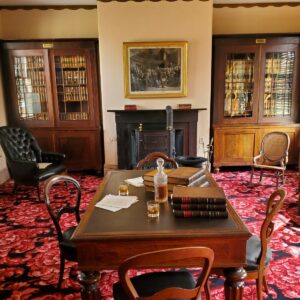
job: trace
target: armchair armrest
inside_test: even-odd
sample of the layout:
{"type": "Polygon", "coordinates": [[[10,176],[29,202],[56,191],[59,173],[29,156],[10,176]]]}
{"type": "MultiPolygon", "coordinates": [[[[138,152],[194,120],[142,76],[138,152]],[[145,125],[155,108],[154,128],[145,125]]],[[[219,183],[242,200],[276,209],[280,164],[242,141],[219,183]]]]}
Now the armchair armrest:
{"type": "Polygon", "coordinates": [[[42,152],[42,162],[48,162],[56,164],[61,164],[65,157],[65,154],[61,153],[53,152],[42,152]]]}
{"type": "Polygon", "coordinates": [[[30,183],[35,180],[34,178],[39,171],[37,163],[33,161],[14,160],[10,160],[8,163],[9,170],[12,176],[17,183],[30,183]]]}
{"type": "Polygon", "coordinates": [[[259,155],[255,156],[254,156],[253,160],[253,164],[257,164],[259,160],[262,156],[261,152],[259,155]]]}

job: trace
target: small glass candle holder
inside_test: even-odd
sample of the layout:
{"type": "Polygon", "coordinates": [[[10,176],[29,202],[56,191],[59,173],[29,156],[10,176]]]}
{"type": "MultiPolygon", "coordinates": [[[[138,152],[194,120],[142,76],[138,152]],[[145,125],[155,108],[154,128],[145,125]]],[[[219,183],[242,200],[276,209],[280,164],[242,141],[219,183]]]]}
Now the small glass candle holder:
{"type": "Polygon", "coordinates": [[[147,216],[150,218],[158,218],[159,216],[160,209],[160,205],[159,203],[154,201],[155,200],[150,200],[148,201],[147,202],[147,216]]]}
{"type": "Polygon", "coordinates": [[[118,194],[121,196],[125,196],[129,195],[129,189],[127,184],[120,184],[118,190],[118,194]]]}

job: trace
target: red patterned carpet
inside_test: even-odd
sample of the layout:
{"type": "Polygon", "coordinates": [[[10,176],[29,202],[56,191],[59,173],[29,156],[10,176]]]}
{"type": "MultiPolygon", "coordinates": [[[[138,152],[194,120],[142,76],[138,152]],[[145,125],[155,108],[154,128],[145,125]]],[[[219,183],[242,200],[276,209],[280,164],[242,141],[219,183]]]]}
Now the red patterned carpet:
{"type": "MultiPolygon", "coordinates": [[[[76,281],[77,264],[67,262],[62,287],[59,293],[55,288],[59,273],[59,254],[53,228],[46,209],[43,203],[37,203],[37,196],[34,189],[25,187],[20,189],[16,195],[11,195],[13,183],[8,182],[0,186],[0,299],[80,299],[79,285],[76,281]]],[[[288,170],[286,186],[287,197],[283,208],[276,221],[276,228],[271,244],[274,251],[268,280],[270,291],[270,296],[264,295],[265,299],[300,299],[300,218],[296,214],[296,209],[298,178],[298,173],[288,170]]],[[[275,189],[272,177],[263,180],[263,185],[256,184],[253,188],[248,188],[249,171],[240,172],[222,172],[213,176],[223,188],[227,196],[253,234],[259,234],[259,229],[264,216],[265,204],[271,192],[275,189]]],[[[93,176],[73,176],[80,181],[82,188],[82,202],[81,209],[84,210],[91,199],[101,179],[93,176]]],[[[116,271],[104,271],[100,283],[102,296],[105,300],[112,299],[112,284],[118,280],[116,271]]],[[[222,279],[211,277],[212,299],[224,299],[222,279]]],[[[255,281],[247,281],[244,291],[244,300],[256,299],[255,281]]]]}

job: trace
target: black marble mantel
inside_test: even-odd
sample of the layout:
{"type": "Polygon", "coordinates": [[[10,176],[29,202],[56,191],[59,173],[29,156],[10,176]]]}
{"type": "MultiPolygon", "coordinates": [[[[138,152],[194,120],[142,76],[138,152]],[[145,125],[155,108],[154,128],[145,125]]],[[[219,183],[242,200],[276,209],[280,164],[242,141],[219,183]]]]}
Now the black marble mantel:
{"type": "MultiPolygon", "coordinates": [[[[109,110],[107,111],[115,113],[116,128],[117,134],[117,143],[118,165],[118,169],[132,169],[136,166],[137,160],[135,148],[135,130],[141,129],[145,131],[156,130],[166,130],[166,110],[161,110],[156,109],[152,110],[109,110]]],[[[187,110],[173,109],[173,125],[175,132],[176,155],[184,155],[195,156],[197,151],[197,131],[198,111],[202,110],[206,110],[206,108],[196,108],[187,110]]]]}

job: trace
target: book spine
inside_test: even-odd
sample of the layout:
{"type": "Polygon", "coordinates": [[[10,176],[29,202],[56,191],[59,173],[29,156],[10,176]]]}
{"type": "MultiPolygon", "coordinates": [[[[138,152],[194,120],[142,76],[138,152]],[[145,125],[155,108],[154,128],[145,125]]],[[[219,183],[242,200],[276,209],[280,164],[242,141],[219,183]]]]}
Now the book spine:
{"type": "Polygon", "coordinates": [[[228,216],[228,212],[226,211],[209,211],[191,210],[173,210],[173,213],[175,217],[184,218],[227,218],[228,216]]]}
{"type": "Polygon", "coordinates": [[[226,204],[207,204],[189,203],[182,203],[184,204],[176,203],[172,203],[172,206],[174,210],[190,210],[209,211],[226,211],[226,204]]]}
{"type": "Polygon", "coordinates": [[[188,204],[192,203],[197,204],[226,204],[226,199],[224,198],[192,198],[190,197],[174,198],[174,196],[172,200],[175,205],[175,203],[182,204],[188,204]]]}

